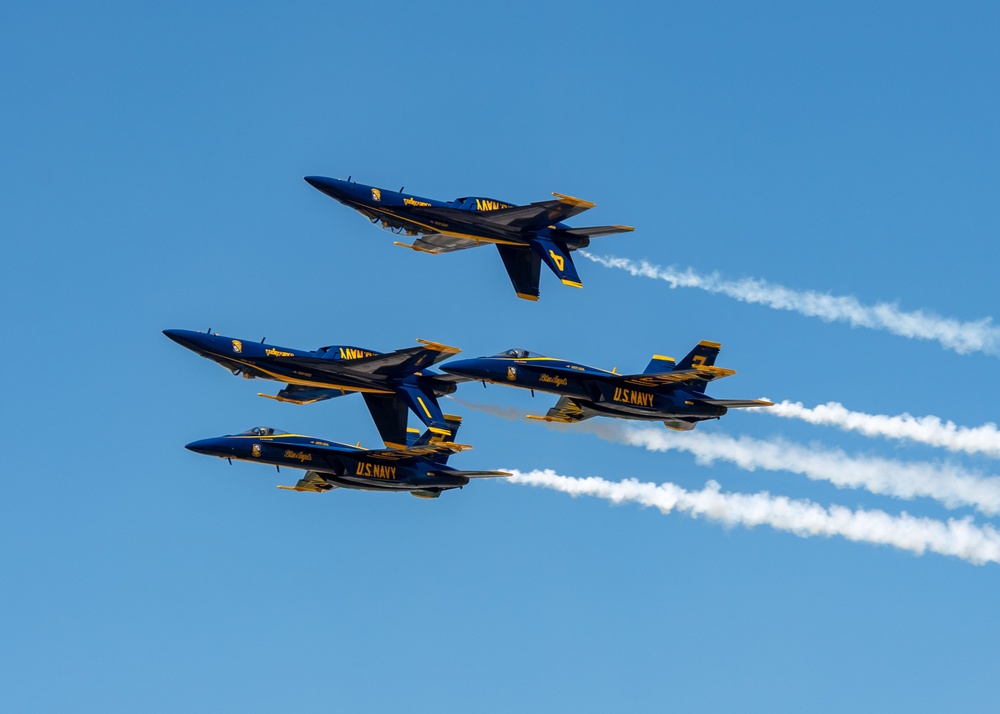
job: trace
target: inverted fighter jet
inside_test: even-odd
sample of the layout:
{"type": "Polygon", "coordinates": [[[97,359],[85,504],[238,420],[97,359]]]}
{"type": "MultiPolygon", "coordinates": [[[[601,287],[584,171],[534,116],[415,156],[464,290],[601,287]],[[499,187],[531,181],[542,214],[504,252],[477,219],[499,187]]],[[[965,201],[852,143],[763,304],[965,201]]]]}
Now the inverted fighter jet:
{"type": "Polygon", "coordinates": [[[388,353],[345,345],[332,345],[313,351],[304,351],[213,334],[180,330],[164,330],[165,335],[179,344],[247,379],[261,378],[287,382],[286,386],[275,395],[258,394],[263,397],[296,404],[313,403],[361,391],[382,438],[389,448],[400,448],[406,445],[407,409],[412,410],[431,432],[441,436],[450,435],[449,429],[436,397],[453,393],[464,378],[432,372],[428,367],[459,352],[458,348],[418,339],[422,346],[403,349],[388,353]]]}
{"type": "MultiPolygon", "coordinates": [[[[359,490],[407,492],[416,497],[437,498],[442,491],[463,487],[473,478],[511,475],[500,471],[460,471],[447,466],[448,459],[452,454],[472,447],[454,443],[451,436],[443,437],[428,430],[418,438],[415,430],[410,430],[405,448],[371,450],[298,434],[292,434],[268,427],[256,427],[239,434],[191,442],[186,448],[197,453],[231,459],[255,462],[306,470],[306,474],[293,486],[277,486],[283,489],[304,492],[325,492],[339,487],[359,490]]],[[[446,416],[451,434],[455,434],[459,425],[458,417],[446,416]]]]}
{"type": "Polygon", "coordinates": [[[773,406],[766,400],[727,400],[710,398],[704,393],[709,382],[735,374],[734,370],[715,367],[715,360],[721,348],[719,343],[702,341],[678,364],[670,357],[655,355],[642,374],[624,375],[536,354],[520,349],[512,349],[494,356],[451,362],[442,367],[443,371],[470,379],[560,394],[560,400],[543,416],[528,417],[549,422],[574,423],[596,416],[605,416],[626,419],[662,421],[668,428],[684,431],[693,429],[699,421],[721,417],[731,408],[773,406]]]}
{"type": "Polygon", "coordinates": [[[570,252],[589,246],[591,238],[635,230],[631,226],[617,225],[575,228],[565,225],[563,221],[595,206],[590,202],[553,192],[556,199],[521,206],[482,197],[467,197],[448,202],[420,197],[343,180],[309,175],[305,180],[320,191],[368,217],[370,221],[396,233],[419,237],[411,244],[395,242],[400,246],[431,254],[450,252],[492,243],[496,245],[518,297],[538,301],[540,265],[542,261],[566,285],[581,289],[582,285],[570,252]]]}

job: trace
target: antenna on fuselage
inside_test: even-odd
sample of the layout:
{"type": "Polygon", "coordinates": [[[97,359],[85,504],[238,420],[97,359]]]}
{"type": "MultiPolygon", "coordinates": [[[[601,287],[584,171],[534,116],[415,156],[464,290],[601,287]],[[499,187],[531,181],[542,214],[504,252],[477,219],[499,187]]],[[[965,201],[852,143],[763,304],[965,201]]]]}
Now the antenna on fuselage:
{"type": "Polygon", "coordinates": [[[266,336],[264,337],[262,337],[261,341],[262,345],[265,341],[266,339],[266,336]]]}
{"type": "Polygon", "coordinates": [[[206,331],[207,334],[211,334],[211,328],[208,328],[206,331]]]}
{"type": "Polygon", "coordinates": [[[352,177],[350,174],[349,177],[347,181],[350,182],[351,182],[352,177]]]}
{"type": "Polygon", "coordinates": [[[401,186],[400,190],[399,188],[399,193],[402,193],[404,189],[404,186],[401,186]]]}

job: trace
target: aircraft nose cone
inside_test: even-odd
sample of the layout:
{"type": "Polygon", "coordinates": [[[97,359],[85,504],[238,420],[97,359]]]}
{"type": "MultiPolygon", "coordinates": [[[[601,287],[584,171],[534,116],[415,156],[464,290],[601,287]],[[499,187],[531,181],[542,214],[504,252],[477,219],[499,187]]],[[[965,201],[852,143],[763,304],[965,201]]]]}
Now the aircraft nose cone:
{"type": "Polygon", "coordinates": [[[441,370],[447,373],[462,376],[478,377],[485,371],[478,367],[476,360],[457,360],[440,366],[441,370]]]}
{"type": "Polygon", "coordinates": [[[189,348],[193,341],[190,336],[192,334],[188,331],[184,330],[169,329],[167,330],[162,330],[163,334],[176,343],[189,348]]]}
{"type": "Polygon", "coordinates": [[[195,441],[186,445],[185,448],[196,453],[207,455],[214,455],[217,451],[216,443],[214,439],[207,439],[203,440],[195,441]]]}
{"type": "Polygon", "coordinates": [[[319,176],[305,176],[304,180],[318,190],[329,196],[336,198],[345,194],[344,188],[347,184],[342,180],[319,176]]]}

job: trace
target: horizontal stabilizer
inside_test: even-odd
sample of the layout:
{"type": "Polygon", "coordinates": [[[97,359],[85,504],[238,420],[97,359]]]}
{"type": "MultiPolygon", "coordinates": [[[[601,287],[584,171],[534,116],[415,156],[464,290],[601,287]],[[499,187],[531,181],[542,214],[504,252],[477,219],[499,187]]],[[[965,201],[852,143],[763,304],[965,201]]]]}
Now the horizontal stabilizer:
{"type": "Polygon", "coordinates": [[[504,477],[509,477],[513,475],[512,473],[501,471],[449,471],[440,473],[434,472],[429,472],[428,476],[448,475],[452,476],[456,475],[463,476],[467,478],[504,477]]]}
{"type": "Polygon", "coordinates": [[[598,226],[565,229],[560,232],[576,237],[597,237],[634,231],[634,227],[623,225],[610,225],[608,226],[598,226]]]}
{"type": "Polygon", "coordinates": [[[737,400],[715,399],[696,399],[696,403],[729,408],[769,407],[774,405],[774,403],[766,400],[737,400]]]}
{"type": "Polygon", "coordinates": [[[649,387],[654,387],[673,384],[694,384],[703,383],[734,375],[736,370],[720,368],[712,366],[705,366],[691,369],[677,369],[673,371],[653,374],[631,375],[625,377],[624,381],[631,384],[638,384],[649,387]]]}

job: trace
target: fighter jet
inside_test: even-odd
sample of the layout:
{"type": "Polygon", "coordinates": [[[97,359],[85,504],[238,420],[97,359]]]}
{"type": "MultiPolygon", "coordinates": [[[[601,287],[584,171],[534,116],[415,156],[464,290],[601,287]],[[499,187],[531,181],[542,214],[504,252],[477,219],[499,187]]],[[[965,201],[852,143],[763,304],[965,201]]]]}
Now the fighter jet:
{"type": "Polygon", "coordinates": [[[314,351],[305,351],[207,333],[178,330],[164,330],[165,335],[182,346],[218,363],[235,374],[251,380],[257,377],[287,382],[286,386],[275,395],[259,393],[262,397],[298,404],[312,403],[360,391],[384,442],[391,448],[400,448],[406,445],[407,409],[412,410],[431,432],[442,437],[450,434],[436,397],[453,393],[464,378],[432,372],[428,367],[459,352],[458,348],[418,339],[422,346],[382,353],[369,349],[343,345],[326,346],[314,351]]]}
{"type": "Polygon", "coordinates": [[[400,246],[431,254],[450,252],[492,243],[496,245],[518,297],[534,301],[538,300],[540,263],[544,262],[565,285],[581,288],[582,284],[570,253],[588,246],[593,237],[632,231],[633,227],[621,225],[573,228],[561,222],[593,207],[594,203],[556,193],[556,199],[520,206],[502,201],[480,197],[465,197],[446,202],[388,190],[343,180],[309,175],[305,180],[323,193],[352,208],[394,233],[420,237],[411,244],[395,242],[400,246]]]}
{"type": "Polygon", "coordinates": [[[733,375],[736,371],[715,367],[715,360],[721,348],[720,343],[701,341],[679,364],[667,356],[655,355],[642,374],[624,375],[537,354],[521,349],[511,349],[494,356],[451,362],[441,368],[446,372],[472,379],[559,394],[561,399],[545,415],[528,417],[549,422],[573,423],[597,416],[606,416],[627,419],[662,421],[669,429],[691,431],[700,421],[722,417],[731,408],[773,406],[766,400],[726,400],[709,398],[704,391],[710,381],[733,375]]]}
{"type": "MultiPolygon", "coordinates": [[[[292,434],[268,427],[255,427],[239,434],[197,441],[186,445],[188,450],[229,460],[235,459],[307,470],[306,474],[293,486],[278,485],[278,488],[303,492],[325,492],[339,487],[359,490],[407,492],[416,497],[438,498],[442,491],[463,487],[473,478],[511,475],[500,471],[460,471],[447,466],[449,455],[471,448],[429,431],[417,438],[415,429],[409,430],[407,446],[401,449],[366,449],[298,434],[292,434]]],[[[459,417],[447,416],[450,434],[455,434],[459,425],[459,417]]]]}

